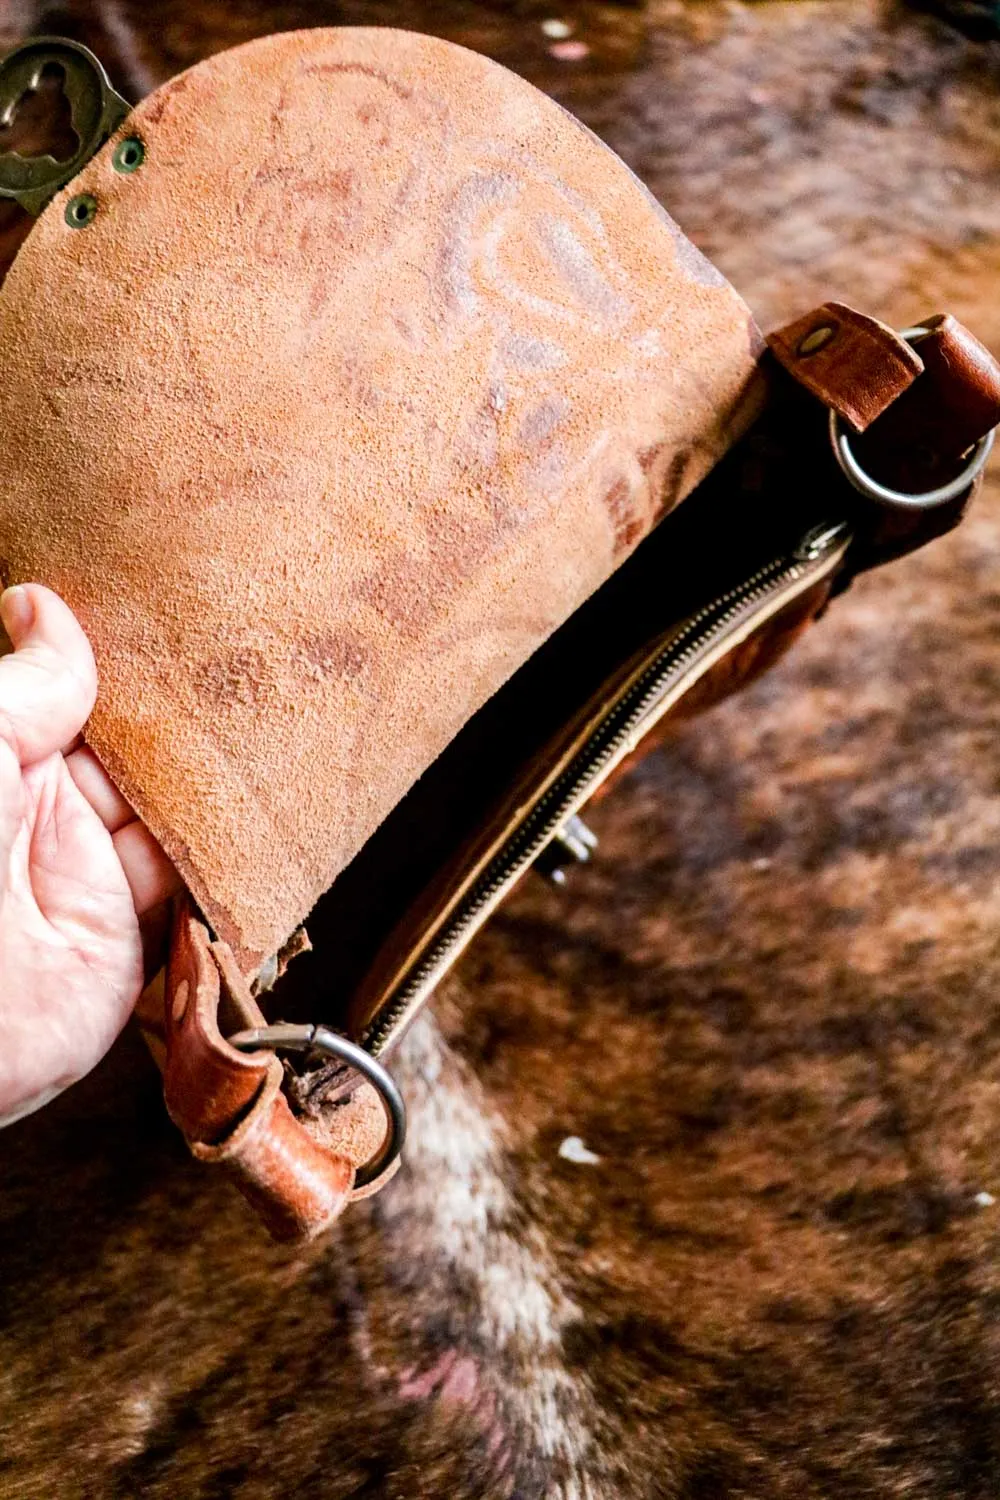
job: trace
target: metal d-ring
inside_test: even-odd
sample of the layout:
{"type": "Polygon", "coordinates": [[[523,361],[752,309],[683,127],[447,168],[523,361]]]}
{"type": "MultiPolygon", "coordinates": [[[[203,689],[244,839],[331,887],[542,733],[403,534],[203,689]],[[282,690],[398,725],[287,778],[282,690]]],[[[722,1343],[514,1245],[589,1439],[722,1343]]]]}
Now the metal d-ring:
{"type": "Polygon", "coordinates": [[[355,1188],[366,1187],[387,1170],[401,1153],[406,1133],[406,1109],[401,1093],[385,1067],[361,1046],[322,1025],[302,1025],[282,1023],[243,1031],[227,1038],[230,1045],[240,1052],[285,1049],[299,1052],[320,1051],[348,1064],[364,1077],[376,1091],[386,1117],[387,1134],[381,1148],[355,1172],[355,1188]]]}
{"type": "MultiPolygon", "coordinates": [[[[829,410],[829,435],[835,457],[843,473],[853,487],[863,495],[879,503],[906,509],[928,509],[955,499],[969,488],[985,465],[993,446],[996,428],[973,444],[968,461],[959,474],[947,484],[925,492],[911,493],[896,490],[879,483],[861,467],[850,445],[850,439],[837,412],[829,410]]],[[[900,336],[912,344],[917,344],[934,329],[920,325],[902,330],[900,336]]]]}
{"type": "Polygon", "coordinates": [[[907,509],[928,509],[956,498],[969,488],[986,463],[994,442],[995,430],[991,430],[973,446],[968,462],[957,476],[947,484],[925,492],[911,493],[896,490],[879,483],[862,468],[851,449],[849,438],[837,413],[831,409],[829,416],[829,428],[831,444],[839,466],[852,486],[863,495],[879,503],[907,509]]]}

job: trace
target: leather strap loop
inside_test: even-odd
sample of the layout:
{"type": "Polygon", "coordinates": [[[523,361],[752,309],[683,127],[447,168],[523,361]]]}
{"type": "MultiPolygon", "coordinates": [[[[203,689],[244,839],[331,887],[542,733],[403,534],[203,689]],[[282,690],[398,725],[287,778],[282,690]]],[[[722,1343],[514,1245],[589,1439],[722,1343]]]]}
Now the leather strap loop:
{"type": "Polygon", "coordinates": [[[923,373],[865,433],[852,442],[856,457],[867,471],[896,489],[915,494],[935,489],[949,482],[966,465],[968,450],[1000,423],[1000,368],[987,349],[952,315],[932,318],[910,336],[924,367],[923,373]]]}
{"type": "Polygon", "coordinates": [[[351,1195],[355,1166],[348,1156],[317,1142],[292,1113],[281,1090],[284,1069],[273,1053],[244,1055],[228,1045],[219,1029],[220,1006],[229,1030],[265,1023],[228,948],[213,941],[186,897],[175,915],[164,1000],[164,1091],[168,1112],[187,1138],[193,1153],[201,1160],[223,1162],[276,1239],[295,1239],[317,1235],[338,1216],[351,1195]]]}
{"type": "Polygon", "coordinates": [[[839,302],[830,302],[770,335],[767,341],[773,355],[795,380],[856,431],[849,445],[860,468],[882,486],[906,495],[921,496],[947,486],[968,464],[968,451],[1000,422],[1000,367],[986,348],[951,315],[937,315],[903,335],[839,302]]]}

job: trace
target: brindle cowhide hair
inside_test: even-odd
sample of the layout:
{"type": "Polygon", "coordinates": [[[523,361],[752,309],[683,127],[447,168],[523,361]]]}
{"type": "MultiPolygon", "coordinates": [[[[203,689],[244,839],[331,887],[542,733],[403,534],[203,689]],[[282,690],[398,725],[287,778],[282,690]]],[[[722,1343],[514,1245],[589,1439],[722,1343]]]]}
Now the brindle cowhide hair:
{"type": "MultiPolygon", "coordinates": [[[[229,1186],[189,1159],[163,1112],[155,1071],[131,1034],[92,1078],[3,1136],[0,1495],[13,1498],[534,1497],[995,1500],[1000,1481],[1000,501],[995,480],[962,530],[883,574],[864,577],[781,667],[743,696],[679,732],[593,813],[601,857],[561,892],[527,881],[411,1035],[398,1068],[413,1114],[406,1168],[392,1188],[303,1252],[269,1245],[229,1186]]],[[[96,47],[133,98],[200,56],[263,32],[304,24],[373,21],[441,31],[519,67],[579,112],[621,152],[769,323],[836,295],[901,324],[949,307],[1000,350],[1000,47],[966,40],[933,19],[854,0],[652,0],[646,9],[227,3],[125,0],[53,10],[6,0],[4,41],[35,31],[72,33],[96,47]],[[573,19],[587,57],[552,56],[544,18],[573,19]]]]}

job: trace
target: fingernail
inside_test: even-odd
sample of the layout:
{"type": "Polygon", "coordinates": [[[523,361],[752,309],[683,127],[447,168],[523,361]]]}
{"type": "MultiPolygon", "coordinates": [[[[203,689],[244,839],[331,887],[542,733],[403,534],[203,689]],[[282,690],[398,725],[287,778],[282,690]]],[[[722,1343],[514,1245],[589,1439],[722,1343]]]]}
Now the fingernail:
{"type": "Polygon", "coordinates": [[[23,586],[18,585],[7,589],[0,596],[0,618],[10,638],[15,645],[30,630],[35,618],[35,608],[32,600],[23,586]]]}

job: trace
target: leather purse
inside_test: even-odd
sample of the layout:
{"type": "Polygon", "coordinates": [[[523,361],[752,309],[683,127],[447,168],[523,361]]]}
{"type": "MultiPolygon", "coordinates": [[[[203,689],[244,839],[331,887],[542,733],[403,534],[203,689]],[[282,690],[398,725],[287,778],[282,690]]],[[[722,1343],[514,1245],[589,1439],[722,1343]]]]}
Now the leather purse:
{"type": "Polygon", "coordinates": [[[40,579],[68,599],[93,641],[102,686],[85,738],[176,864],[188,891],[176,910],[166,975],[143,996],[139,1018],[163,1073],[167,1108],[199,1158],[224,1164],[279,1238],[313,1235],[395,1173],[405,1132],[405,1104],[385,1064],[401,1035],[496,906],[532,868],[559,880],[596,845],[580,813],[653,740],[763,671],[860,571],[891,560],[954,526],[972,495],[1000,416],[1000,367],[953,317],[934,317],[902,333],[835,301],[763,340],[746,305],[614,154],[550,99],[493,62],[430,36],[348,27],[277,35],[209,58],[130,109],[86,48],[53,38],[28,42],[0,66],[0,120],[54,68],[70,102],[77,147],[65,158],[0,154],[0,192],[39,215],[0,291],[0,554],[5,582],[40,579]]]}

